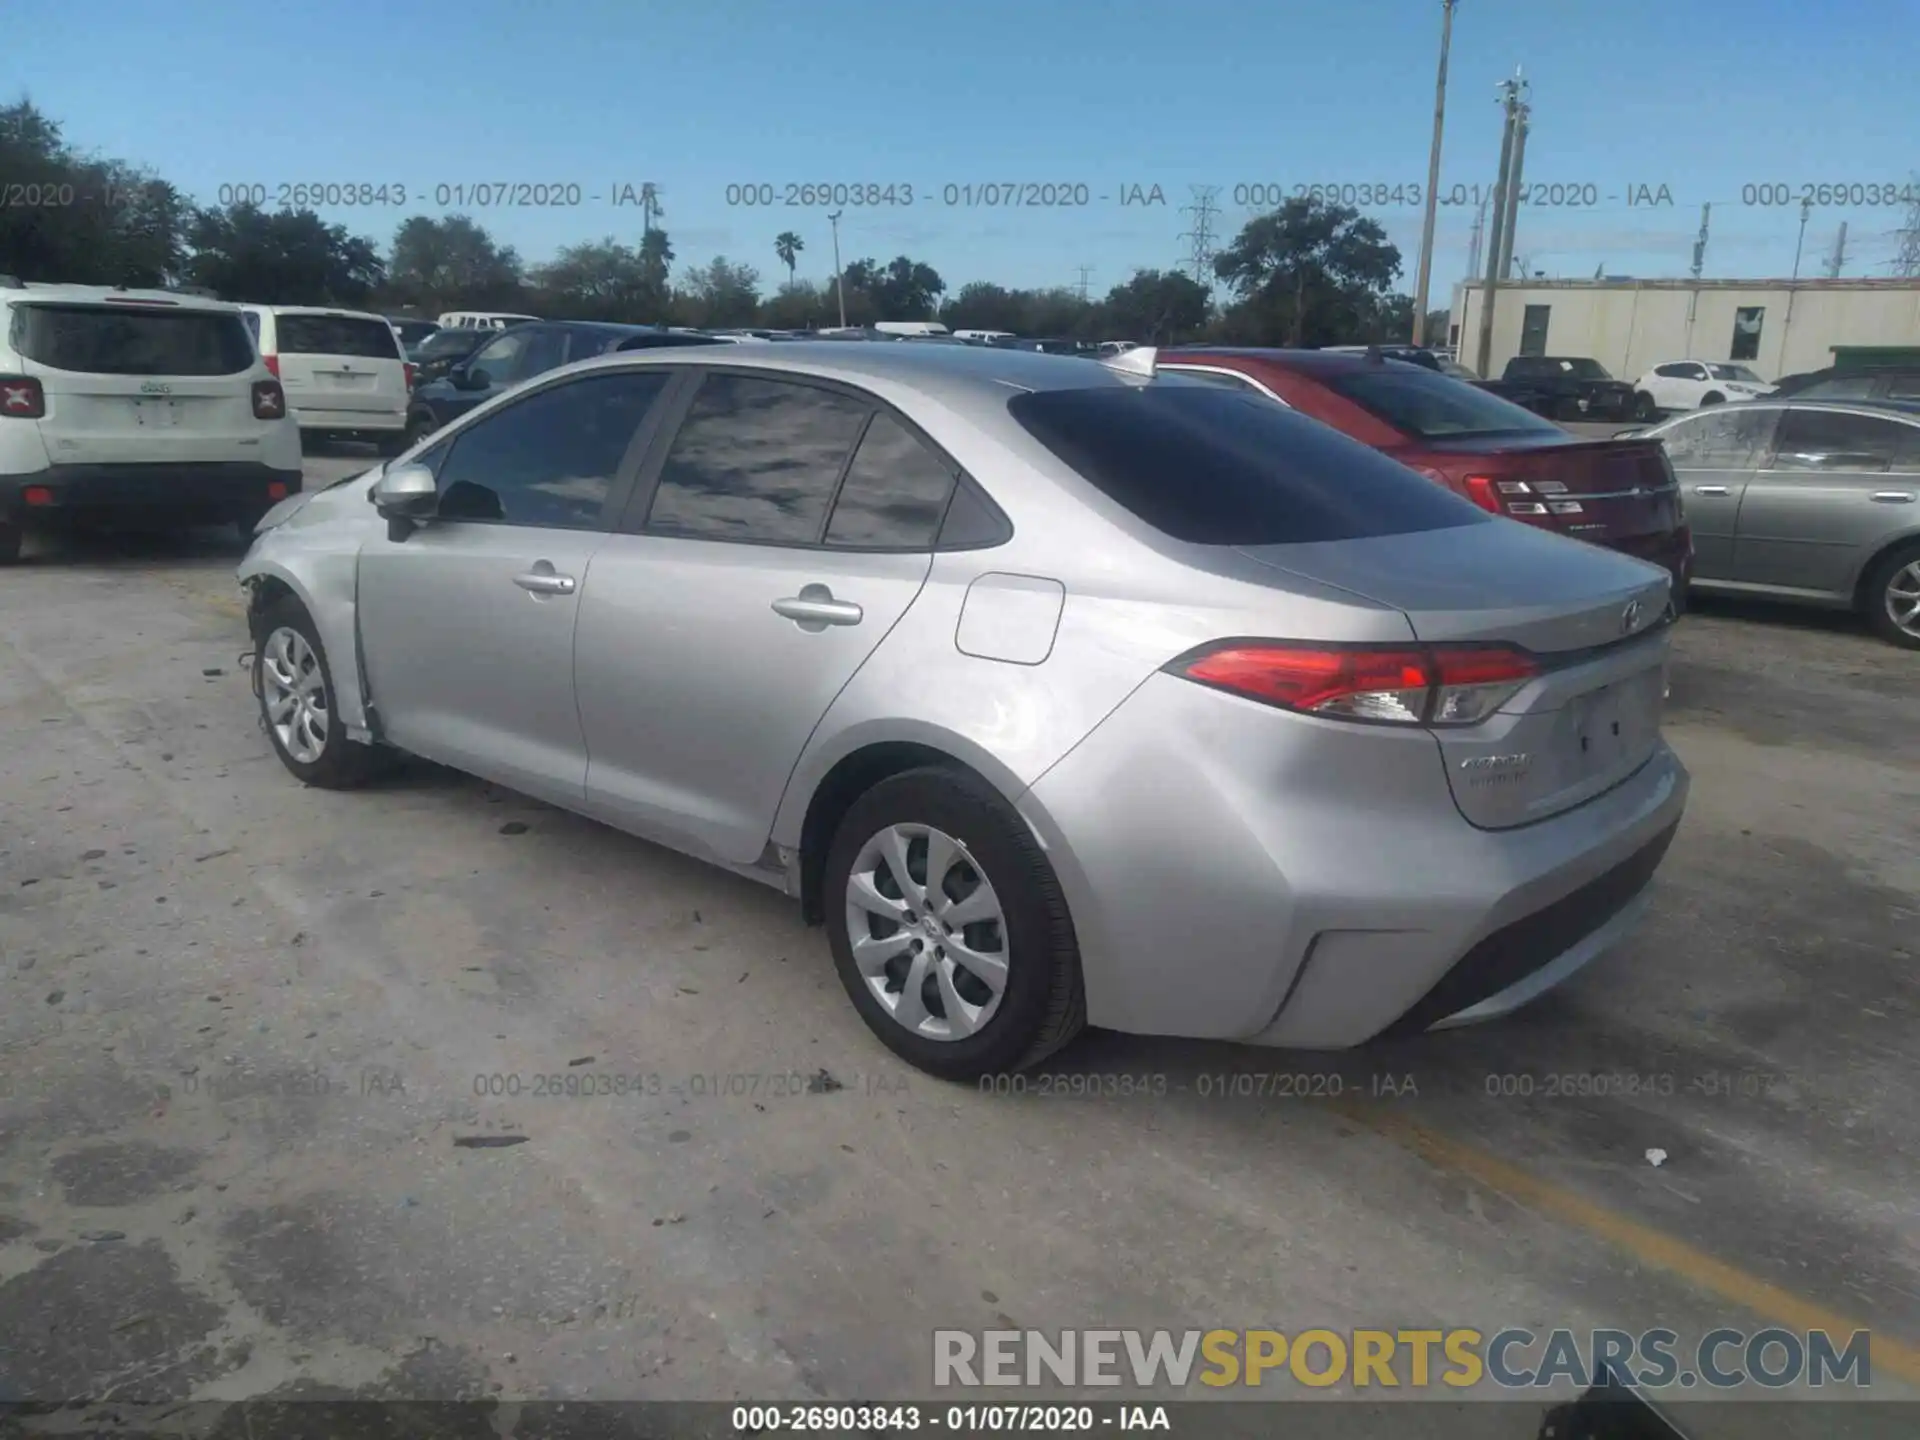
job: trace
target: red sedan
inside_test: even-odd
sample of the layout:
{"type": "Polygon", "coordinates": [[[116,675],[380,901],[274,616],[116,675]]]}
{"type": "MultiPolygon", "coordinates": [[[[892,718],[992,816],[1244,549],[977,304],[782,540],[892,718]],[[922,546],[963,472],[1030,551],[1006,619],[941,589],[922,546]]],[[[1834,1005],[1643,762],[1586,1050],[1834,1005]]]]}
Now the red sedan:
{"type": "Polygon", "coordinates": [[[1262,393],[1374,447],[1492,512],[1633,555],[1666,568],[1674,576],[1675,607],[1683,605],[1694,553],[1674,474],[1658,441],[1633,438],[1589,440],[1472,385],[1423,366],[1364,353],[1279,349],[1181,347],[1158,351],[1155,370],[1262,393]]]}

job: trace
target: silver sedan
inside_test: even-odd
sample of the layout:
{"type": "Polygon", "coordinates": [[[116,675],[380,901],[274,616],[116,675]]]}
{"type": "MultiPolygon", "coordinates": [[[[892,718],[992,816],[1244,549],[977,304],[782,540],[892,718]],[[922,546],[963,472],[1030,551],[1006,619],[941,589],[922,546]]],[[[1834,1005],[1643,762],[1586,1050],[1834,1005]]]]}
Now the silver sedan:
{"type": "Polygon", "coordinates": [[[1883,639],[1905,648],[1920,649],[1920,414],[1860,405],[1761,400],[1714,407],[1639,432],[1661,439],[1678,479],[1695,547],[1694,587],[1708,591],[1755,594],[1827,608],[1858,610],[1883,639]]]}
{"type": "Polygon", "coordinates": [[[988,348],[806,344],[623,354],[558,370],[489,403],[381,468],[277,507],[240,567],[256,646],[255,687],[275,752],[302,782],[344,788],[405,751],[485,777],[783,889],[822,925],[850,1000],[884,1044],[927,1072],[965,1079],[1037,1063],[1090,1023],[1125,1031],[1329,1048],[1504,1014],[1560,981],[1627,934],[1682,814],[1688,777],[1659,734],[1671,611],[1664,570],[1488,514],[1333,430],[1256,397],[1153,374],[1151,349],[1097,362],[988,348]]]}

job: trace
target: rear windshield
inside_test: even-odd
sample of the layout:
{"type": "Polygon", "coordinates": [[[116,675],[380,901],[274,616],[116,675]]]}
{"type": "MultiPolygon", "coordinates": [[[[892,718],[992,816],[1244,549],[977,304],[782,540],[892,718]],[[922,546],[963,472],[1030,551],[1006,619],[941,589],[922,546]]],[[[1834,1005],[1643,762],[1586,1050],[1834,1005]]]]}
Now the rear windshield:
{"type": "Polygon", "coordinates": [[[318,354],[390,359],[401,359],[400,350],[391,326],[384,320],[360,317],[296,314],[281,314],[276,317],[277,344],[280,354],[318,354]]]}
{"type": "Polygon", "coordinates": [[[1345,372],[1329,372],[1319,378],[1330,390],[1405,433],[1423,439],[1546,432],[1560,433],[1561,428],[1529,411],[1476,386],[1425,368],[1390,364],[1345,372]]]}
{"type": "Polygon", "coordinates": [[[1171,379],[1147,385],[1040,391],[1010,399],[1009,411],[1027,431],[1095,487],[1151,526],[1176,540],[1209,545],[1265,545],[1344,540],[1465,526],[1491,519],[1485,512],[1359,442],[1259,396],[1171,379]]]}
{"type": "Polygon", "coordinates": [[[156,376],[212,376],[244,373],[255,364],[255,347],[238,312],[150,309],[116,305],[50,305],[14,305],[10,340],[17,353],[48,368],[81,373],[156,376]]]}
{"type": "Polygon", "coordinates": [[[476,348],[487,332],[470,329],[447,328],[435,332],[420,344],[419,354],[423,357],[437,357],[441,355],[471,351],[476,348]]]}

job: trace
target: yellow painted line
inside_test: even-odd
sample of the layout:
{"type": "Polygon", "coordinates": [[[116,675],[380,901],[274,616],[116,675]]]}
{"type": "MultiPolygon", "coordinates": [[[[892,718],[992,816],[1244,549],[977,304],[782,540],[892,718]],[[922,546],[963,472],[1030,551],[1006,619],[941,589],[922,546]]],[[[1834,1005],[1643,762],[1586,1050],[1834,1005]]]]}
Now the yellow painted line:
{"type": "Polygon", "coordinates": [[[1752,1275],[1671,1236],[1545,1180],[1477,1148],[1439,1134],[1380,1108],[1336,1102],[1335,1108],[1349,1118],[1410,1149],[1437,1166],[1463,1174],[1523,1204],[1576,1227],[1628,1253],[1645,1266],[1662,1269],[1782,1327],[1799,1332],[1821,1330],[1841,1341],[1856,1331],[1870,1331],[1873,1368],[1920,1385],[1920,1348],[1752,1275]]]}

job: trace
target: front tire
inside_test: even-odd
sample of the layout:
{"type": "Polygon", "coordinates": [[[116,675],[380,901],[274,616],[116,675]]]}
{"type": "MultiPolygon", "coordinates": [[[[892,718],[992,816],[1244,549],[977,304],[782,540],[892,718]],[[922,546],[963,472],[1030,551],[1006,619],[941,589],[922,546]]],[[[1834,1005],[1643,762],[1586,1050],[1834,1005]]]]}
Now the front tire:
{"type": "Polygon", "coordinates": [[[1879,637],[1900,648],[1920,650],[1920,542],[1909,542],[1890,551],[1871,566],[1863,586],[1864,610],[1868,623],[1879,637]]]}
{"type": "Polygon", "coordinates": [[[823,901],[836,968],[856,1009],[881,1042],[907,1062],[942,1079],[965,1081],[1033,1066],[1069,1043],[1085,1025],[1084,989],[1077,945],[1067,905],[1053,869],[1025,823],[1005,800],[978,777],[956,768],[924,767],[888,777],[854,801],[838,828],[824,864],[823,901]]]}
{"type": "Polygon", "coordinates": [[[1725,402],[1725,396],[1716,390],[1705,395],[1700,400],[1700,408],[1717,405],[1725,402]]]}
{"type": "Polygon", "coordinates": [[[288,771],[305,784],[328,789],[352,789],[389,767],[392,752],[350,740],[334,712],[336,693],[330,668],[318,630],[304,606],[289,596],[272,603],[261,617],[256,633],[260,636],[253,662],[253,679],[264,727],[276,754],[288,771]]]}

